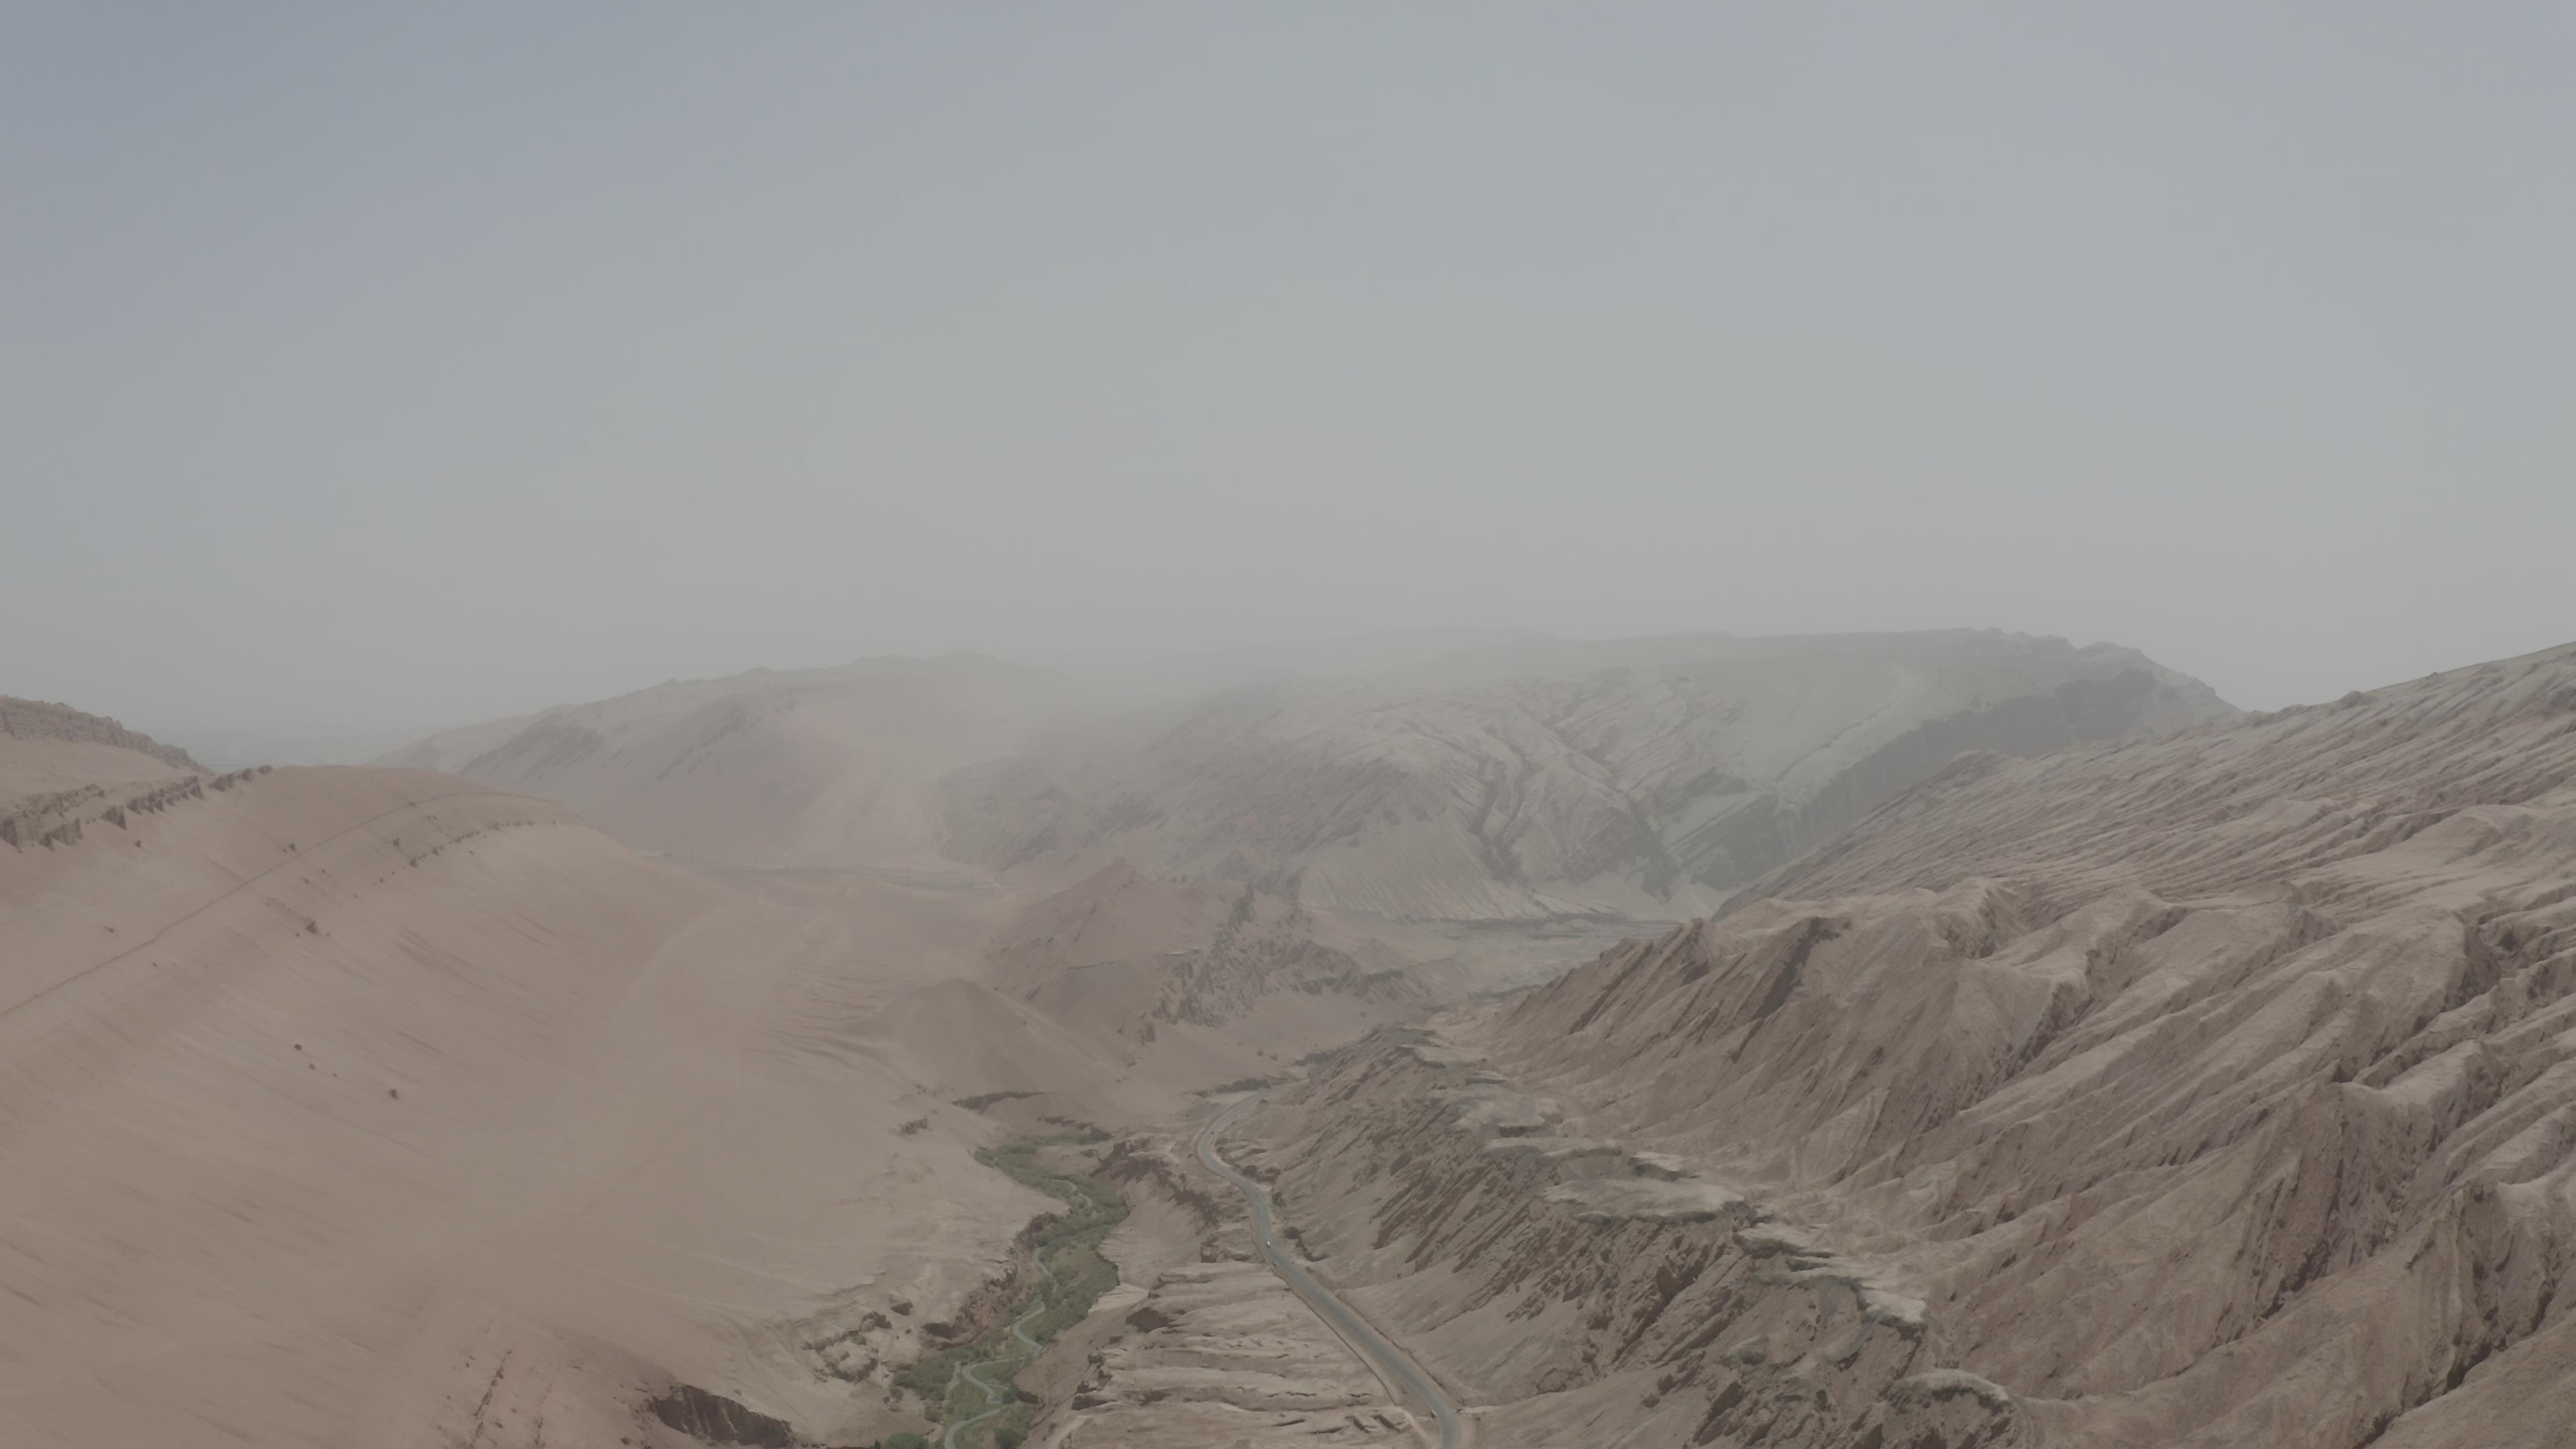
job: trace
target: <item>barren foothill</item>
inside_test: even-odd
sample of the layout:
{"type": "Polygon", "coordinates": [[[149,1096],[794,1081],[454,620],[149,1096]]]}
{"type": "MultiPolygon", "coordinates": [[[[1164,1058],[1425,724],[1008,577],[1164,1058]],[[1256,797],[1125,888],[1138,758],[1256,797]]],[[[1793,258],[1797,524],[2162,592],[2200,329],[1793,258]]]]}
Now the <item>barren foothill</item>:
{"type": "Polygon", "coordinates": [[[58,705],[0,710],[0,1260],[0,1397],[14,1444],[840,1446],[1003,1432],[1049,1446],[1423,1442],[1455,1425],[1493,1447],[1596,1444],[2538,1446],[2576,1411],[2563,1250],[2576,1228],[2567,1017],[2576,901],[2576,648],[2482,665],[2309,708],[2242,717],[2135,656],[1996,635],[1499,647],[1404,678],[1330,675],[1073,720],[1064,682],[963,659],[678,685],[416,747],[469,776],[390,766],[204,771],[183,753],[58,705]],[[1765,818],[1808,822],[1684,890],[1647,866],[1704,845],[1758,756],[1765,818]],[[1276,1198],[1274,1219],[1192,1151],[1227,1093],[1251,1090],[1223,1168],[1276,1198]],[[1097,1258],[1054,1257],[1077,1176],[1125,1216],[1079,1227],[1097,1258]],[[1595,807],[1626,812],[1644,855],[1587,857],[1595,807]],[[1319,839],[1267,838],[1286,799],[1342,823],[1319,839]],[[1387,1342],[1334,1330],[1281,1264],[1387,1342]],[[1010,849],[987,828],[1042,778],[1010,849]]]}

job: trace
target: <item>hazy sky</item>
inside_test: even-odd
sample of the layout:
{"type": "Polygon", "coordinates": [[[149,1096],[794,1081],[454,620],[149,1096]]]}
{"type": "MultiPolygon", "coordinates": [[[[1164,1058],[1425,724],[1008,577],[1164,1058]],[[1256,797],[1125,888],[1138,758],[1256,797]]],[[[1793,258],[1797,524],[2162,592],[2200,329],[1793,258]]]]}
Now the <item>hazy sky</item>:
{"type": "Polygon", "coordinates": [[[1506,6],[1295,5],[0,5],[0,692],[62,699],[163,733],[247,723],[318,732],[447,724],[689,676],[964,646],[1033,661],[1415,625],[1512,624],[1572,634],[1992,626],[2133,644],[2259,708],[2576,639],[2576,9],[2561,5],[1506,6]]]}

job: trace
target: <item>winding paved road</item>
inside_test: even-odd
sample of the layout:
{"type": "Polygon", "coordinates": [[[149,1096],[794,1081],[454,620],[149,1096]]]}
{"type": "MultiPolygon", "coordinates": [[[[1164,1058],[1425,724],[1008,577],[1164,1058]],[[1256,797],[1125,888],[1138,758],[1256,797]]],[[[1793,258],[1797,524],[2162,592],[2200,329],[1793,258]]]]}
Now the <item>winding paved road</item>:
{"type": "Polygon", "coordinates": [[[1227,1165],[1216,1153],[1217,1136],[1233,1117],[1268,1094],[1260,1091],[1235,1104],[1211,1122],[1198,1139],[1197,1154],[1203,1164],[1240,1189],[1252,1206],[1256,1241],[1271,1268],[1347,1341],[1364,1354],[1381,1377],[1427,1406],[1439,1425],[1441,1449],[1462,1449],[1467,1442],[1465,1423],[1440,1387],[1381,1335],[1314,1280],[1276,1243],[1271,1195],[1264,1186],[1227,1165]]]}

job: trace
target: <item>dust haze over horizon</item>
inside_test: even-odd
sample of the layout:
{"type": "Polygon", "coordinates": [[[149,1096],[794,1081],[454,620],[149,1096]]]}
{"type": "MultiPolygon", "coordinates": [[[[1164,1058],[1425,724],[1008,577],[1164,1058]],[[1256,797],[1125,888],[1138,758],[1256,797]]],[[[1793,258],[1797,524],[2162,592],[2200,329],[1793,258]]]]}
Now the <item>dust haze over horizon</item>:
{"type": "Polygon", "coordinates": [[[2574,181],[2564,165],[2576,18],[2544,8],[2185,7],[2125,16],[2038,6],[1859,16],[1788,10],[1121,6],[1057,12],[910,8],[446,7],[419,9],[17,6],[0,49],[0,422],[12,442],[0,692],[61,700],[176,739],[215,725],[323,733],[424,729],[697,676],[960,648],[1055,664],[1389,629],[1505,627],[1573,635],[1993,627],[2132,645],[2251,708],[2318,699],[2575,638],[2574,181]]]}

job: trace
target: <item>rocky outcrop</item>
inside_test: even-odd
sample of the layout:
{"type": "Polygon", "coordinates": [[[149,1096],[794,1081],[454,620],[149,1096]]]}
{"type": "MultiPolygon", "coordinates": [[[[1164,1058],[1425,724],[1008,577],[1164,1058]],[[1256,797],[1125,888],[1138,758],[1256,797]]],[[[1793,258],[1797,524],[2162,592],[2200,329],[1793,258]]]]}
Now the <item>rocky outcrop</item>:
{"type": "Polygon", "coordinates": [[[2329,705],[2021,761],[1967,759],[1762,884],[1732,913],[1626,946],[1507,1007],[1448,1019],[1438,1037],[1380,1035],[1247,1124],[1270,1139],[1282,1204],[1337,1285],[1491,1414],[1487,1443],[2278,1445],[2294,1449],[2552,1443],[2576,1405],[2576,923],[2576,648],[2457,672],[2329,705]]]}
{"type": "Polygon", "coordinates": [[[1125,1139],[1113,1145],[1103,1156],[1099,1175],[1125,1188],[1130,1197],[1150,1196],[1174,1205],[1186,1213],[1201,1233],[1218,1228],[1239,1210],[1229,1205],[1229,1196],[1211,1185],[1204,1172],[1185,1164],[1178,1155],[1167,1148],[1144,1151],[1136,1139],[1125,1139]]]}
{"type": "Polygon", "coordinates": [[[203,769],[185,750],[157,742],[148,736],[125,728],[113,719],[85,713],[65,705],[0,696],[0,736],[32,741],[48,740],[109,745],[146,755],[182,770],[197,772],[203,769]]]}
{"type": "Polygon", "coordinates": [[[665,1425],[712,1444],[749,1445],[761,1449],[788,1449],[796,1442],[791,1427],[783,1421],[758,1412],[730,1398],[688,1385],[677,1385],[648,1402],[647,1408],[665,1425]]]}
{"type": "Polygon", "coordinates": [[[86,785],[75,789],[0,801],[0,843],[21,849],[72,844],[82,840],[92,821],[122,831],[135,829],[138,817],[157,814],[187,801],[206,799],[209,792],[222,793],[270,772],[271,767],[261,766],[214,776],[194,775],[175,778],[139,789],[86,785]]]}

